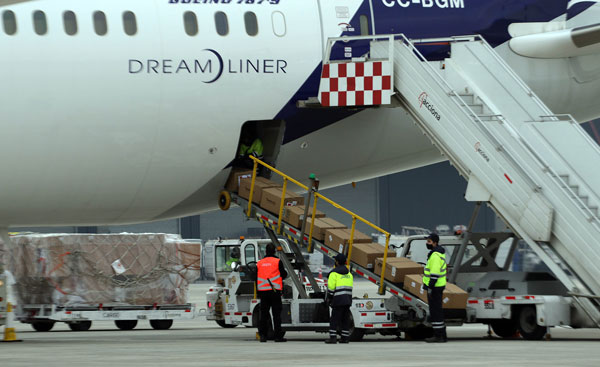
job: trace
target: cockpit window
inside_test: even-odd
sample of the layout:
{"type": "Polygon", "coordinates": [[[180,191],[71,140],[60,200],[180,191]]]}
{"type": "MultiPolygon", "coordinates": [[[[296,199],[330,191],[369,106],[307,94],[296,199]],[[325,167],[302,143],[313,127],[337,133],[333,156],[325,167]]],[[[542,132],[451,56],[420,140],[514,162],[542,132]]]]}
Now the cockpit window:
{"type": "Polygon", "coordinates": [[[33,13],[33,18],[34,30],[36,34],[40,35],[44,35],[47,33],[48,29],[46,17],[45,13],[42,11],[38,10],[33,13]]]}
{"type": "Polygon", "coordinates": [[[68,35],[72,36],[76,34],[78,30],[77,23],[76,14],[72,11],[66,11],[63,15],[63,20],[65,32],[68,35]]]}
{"type": "Polygon", "coordinates": [[[124,30],[127,35],[132,36],[136,34],[138,30],[137,28],[137,24],[136,17],[134,13],[130,11],[127,11],[123,13],[123,22],[124,30]]]}
{"type": "Polygon", "coordinates": [[[3,12],[3,20],[4,32],[8,35],[12,35],[16,34],[17,30],[17,23],[15,15],[16,14],[12,11],[8,10],[3,12]]]}
{"type": "Polygon", "coordinates": [[[194,36],[198,34],[198,24],[196,14],[190,11],[184,13],[184,25],[186,34],[190,36],[194,36]]]}
{"type": "Polygon", "coordinates": [[[93,17],[94,29],[96,34],[102,36],[106,35],[108,31],[108,28],[106,16],[104,12],[100,11],[96,11],[95,13],[94,11],[93,17]]]}
{"type": "Polygon", "coordinates": [[[216,12],[215,15],[215,22],[217,33],[222,36],[226,36],[229,32],[228,21],[227,15],[223,12],[216,12]]]}

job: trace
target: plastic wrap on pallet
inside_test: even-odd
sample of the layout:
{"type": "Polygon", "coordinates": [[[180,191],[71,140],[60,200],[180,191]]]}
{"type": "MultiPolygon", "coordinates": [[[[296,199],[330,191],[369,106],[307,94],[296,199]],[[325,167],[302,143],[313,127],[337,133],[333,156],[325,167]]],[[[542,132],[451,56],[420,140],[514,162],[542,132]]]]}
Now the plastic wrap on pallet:
{"type": "Polygon", "coordinates": [[[77,234],[45,235],[31,235],[13,236],[10,250],[0,242],[0,254],[16,281],[14,289],[19,304],[54,304],[62,306],[87,305],[142,305],[163,304],[184,304],[188,302],[188,294],[189,284],[199,277],[201,272],[201,244],[186,243],[178,235],[154,234],[115,234],[101,235],[77,234]]]}

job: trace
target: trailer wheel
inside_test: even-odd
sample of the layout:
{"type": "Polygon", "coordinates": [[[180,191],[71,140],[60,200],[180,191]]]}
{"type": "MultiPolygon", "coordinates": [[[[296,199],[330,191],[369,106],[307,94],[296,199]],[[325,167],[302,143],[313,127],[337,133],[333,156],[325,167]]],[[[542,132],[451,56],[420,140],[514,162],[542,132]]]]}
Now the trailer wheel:
{"type": "Polygon", "coordinates": [[[536,308],[533,306],[527,306],[520,309],[518,316],[518,329],[524,339],[529,340],[541,340],[545,336],[547,332],[547,328],[537,324],[537,317],[536,308]]]}
{"type": "Polygon", "coordinates": [[[226,324],[224,320],[215,320],[218,325],[224,328],[234,328],[238,325],[234,324],[226,324]]]}
{"type": "Polygon", "coordinates": [[[138,321],[136,320],[115,320],[115,325],[121,330],[130,330],[134,329],[137,325],[138,321]]]}
{"type": "Polygon", "coordinates": [[[153,329],[158,330],[168,330],[173,324],[173,320],[150,320],[150,324],[153,329]]]}
{"type": "Polygon", "coordinates": [[[418,325],[418,326],[410,328],[406,330],[405,331],[405,337],[410,340],[424,340],[425,338],[432,337],[433,335],[433,328],[427,327],[424,325],[418,325]]]}
{"type": "Polygon", "coordinates": [[[68,324],[69,328],[73,331],[86,331],[90,329],[93,322],[89,321],[80,321],[78,322],[68,322],[68,324]]]}
{"type": "Polygon", "coordinates": [[[231,204],[231,196],[229,192],[225,190],[224,190],[220,192],[218,201],[219,207],[221,210],[225,211],[229,209],[231,204]]]}
{"type": "Polygon", "coordinates": [[[517,336],[518,330],[517,324],[514,320],[510,319],[501,319],[499,320],[493,320],[490,325],[495,334],[503,338],[513,338],[517,336]]]}
{"type": "Polygon", "coordinates": [[[31,323],[32,328],[36,331],[41,332],[46,332],[50,331],[53,327],[55,323],[54,321],[39,321],[31,323]]]}

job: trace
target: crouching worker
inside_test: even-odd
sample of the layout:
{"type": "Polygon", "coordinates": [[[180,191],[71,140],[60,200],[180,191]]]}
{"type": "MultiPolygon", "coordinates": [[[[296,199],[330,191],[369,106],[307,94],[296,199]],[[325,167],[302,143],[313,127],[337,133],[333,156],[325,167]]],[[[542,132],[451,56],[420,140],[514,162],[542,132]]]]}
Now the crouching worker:
{"type": "Polygon", "coordinates": [[[335,267],[328,276],[328,296],[332,310],[330,321],[330,328],[329,330],[330,338],[324,342],[328,344],[333,344],[337,343],[337,329],[341,327],[341,338],[340,343],[348,343],[350,336],[350,330],[349,332],[351,317],[350,308],[352,301],[353,277],[346,266],[346,257],[342,253],[335,256],[335,267]]]}

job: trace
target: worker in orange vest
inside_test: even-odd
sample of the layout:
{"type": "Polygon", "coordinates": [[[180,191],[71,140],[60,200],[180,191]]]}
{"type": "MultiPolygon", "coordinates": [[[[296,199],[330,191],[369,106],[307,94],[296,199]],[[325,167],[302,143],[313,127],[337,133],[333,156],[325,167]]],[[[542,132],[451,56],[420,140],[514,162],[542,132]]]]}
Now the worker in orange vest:
{"type": "Polygon", "coordinates": [[[257,263],[257,286],[258,296],[260,300],[260,311],[259,328],[260,342],[266,342],[270,324],[269,315],[269,310],[272,309],[273,319],[273,326],[275,342],[286,342],[281,329],[282,296],[283,286],[283,279],[287,278],[287,273],[284,268],[282,262],[275,256],[276,248],[271,242],[266,247],[266,256],[257,263]]]}

